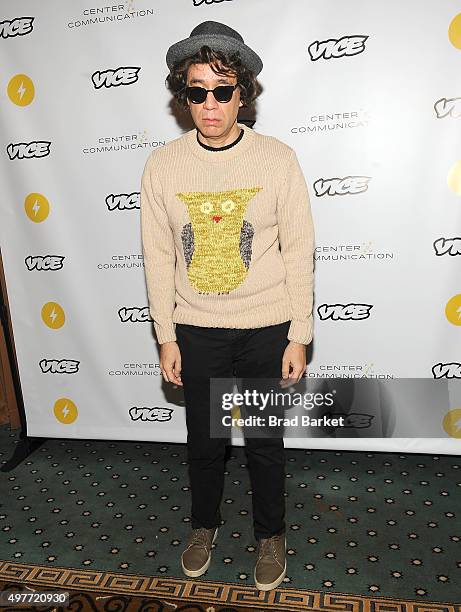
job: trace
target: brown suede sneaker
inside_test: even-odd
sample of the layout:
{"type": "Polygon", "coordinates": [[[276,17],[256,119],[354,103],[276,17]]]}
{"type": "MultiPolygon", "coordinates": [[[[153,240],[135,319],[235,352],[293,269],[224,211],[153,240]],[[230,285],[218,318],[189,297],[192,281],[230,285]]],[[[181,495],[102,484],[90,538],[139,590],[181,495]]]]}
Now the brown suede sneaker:
{"type": "Polygon", "coordinates": [[[209,567],[211,560],[211,547],[217,537],[218,527],[210,529],[204,528],[193,529],[186,548],[183,552],[181,558],[182,569],[185,575],[192,577],[197,577],[203,574],[209,567]]]}
{"type": "Polygon", "coordinates": [[[286,538],[284,533],[267,539],[258,539],[257,558],[254,571],[254,579],[256,587],[260,590],[267,591],[275,588],[281,583],[286,574],[286,558],[285,554],[286,548],[286,538]]]}

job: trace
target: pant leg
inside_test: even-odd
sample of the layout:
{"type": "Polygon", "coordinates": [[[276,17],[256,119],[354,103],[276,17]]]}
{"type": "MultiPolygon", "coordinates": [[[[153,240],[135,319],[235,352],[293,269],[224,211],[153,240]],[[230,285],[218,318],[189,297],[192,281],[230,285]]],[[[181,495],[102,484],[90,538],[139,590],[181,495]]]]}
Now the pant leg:
{"type": "Polygon", "coordinates": [[[212,528],[221,524],[220,506],[224,487],[225,449],[228,438],[210,438],[210,377],[219,377],[232,379],[232,363],[230,347],[230,337],[223,328],[208,328],[182,324],[177,324],[176,329],[177,342],[181,353],[181,376],[186,407],[187,443],[187,451],[191,496],[191,528],[205,527],[212,528]]]}
{"type": "MultiPolygon", "coordinates": [[[[245,448],[252,491],[253,526],[256,539],[266,538],[283,533],[286,529],[285,518],[285,453],[282,430],[280,437],[273,436],[253,438],[249,437],[245,438],[245,448]]],[[[287,337],[290,321],[280,324],[251,330],[234,345],[234,361],[236,377],[242,377],[242,390],[255,388],[255,378],[281,378],[282,359],[284,351],[289,342],[287,337]]]]}

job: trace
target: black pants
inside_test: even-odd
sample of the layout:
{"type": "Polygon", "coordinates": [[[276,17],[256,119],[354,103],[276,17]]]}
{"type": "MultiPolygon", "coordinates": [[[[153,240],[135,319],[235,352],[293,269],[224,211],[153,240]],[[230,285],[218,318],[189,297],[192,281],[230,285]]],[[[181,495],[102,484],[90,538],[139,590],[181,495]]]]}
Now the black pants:
{"type": "MultiPolygon", "coordinates": [[[[224,461],[227,438],[210,438],[210,378],[280,378],[283,353],[289,341],[287,337],[290,320],[280,324],[251,329],[211,328],[176,323],[177,342],[180,349],[182,366],[181,376],[186,406],[187,449],[192,502],[191,507],[191,528],[205,527],[210,528],[221,524],[220,506],[224,487],[224,461]]],[[[252,493],[253,526],[255,539],[266,538],[285,532],[285,455],[283,437],[249,437],[244,440],[252,493]]]]}

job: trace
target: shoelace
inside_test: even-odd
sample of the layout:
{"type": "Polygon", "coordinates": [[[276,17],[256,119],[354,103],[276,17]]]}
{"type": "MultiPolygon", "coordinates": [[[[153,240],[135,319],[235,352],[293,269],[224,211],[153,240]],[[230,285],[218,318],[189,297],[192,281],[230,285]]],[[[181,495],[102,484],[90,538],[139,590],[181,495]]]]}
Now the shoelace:
{"type": "Polygon", "coordinates": [[[279,562],[277,555],[277,550],[275,545],[276,541],[280,540],[280,536],[274,536],[271,538],[259,540],[259,544],[260,546],[258,556],[258,560],[264,557],[273,557],[279,562]]]}
{"type": "MultiPolygon", "coordinates": [[[[209,542],[208,530],[204,528],[194,529],[189,542],[189,546],[197,545],[200,546],[207,547],[209,542]]],[[[211,542],[210,545],[211,547],[211,542]]]]}

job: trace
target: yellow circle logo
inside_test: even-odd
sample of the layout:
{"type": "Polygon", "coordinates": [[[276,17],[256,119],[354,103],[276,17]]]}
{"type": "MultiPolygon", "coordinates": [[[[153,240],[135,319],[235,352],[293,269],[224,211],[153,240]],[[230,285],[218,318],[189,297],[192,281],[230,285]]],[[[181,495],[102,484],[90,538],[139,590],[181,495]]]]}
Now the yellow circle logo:
{"type": "Polygon", "coordinates": [[[56,419],[60,422],[64,424],[69,424],[75,421],[78,415],[78,411],[76,406],[73,401],[68,398],[63,397],[55,401],[54,408],[54,412],[56,419]]]}
{"type": "Polygon", "coordinates": [[[52,329],[57,329],[63,326],[65,322],[65,314],[63,309],[58,303],[54,302],[48,302],[43,305],[41,312],[42,319],[45,324],[52,329]]]}
{"type": "Polygon", "coordinates": [[[37,193],[30,193],[25,199],[24,205],[25,211],[29,219],[37,223],[41,222],[46,219],[49,213],[50,208],[49,203],[45,196],[41,194],[37,193]]]}
{"type": "Polygon", "coordinates": [[[447,318],[449,322],[455,325],[461,326],[461,294],[457,294],[450,299],[447,303],[445,309],[445,313],[447,318]]]}
{"type": "Polygon", "coordinates": [[[445,416],[443,420],[443,427],[446,432],[451,436],[455,438],[461,439],[461,408],[455,408],[457,409],[450,410],[445,416]]]}
{"type": "Polygon", "coordinates": [[[458,13],[452,20],[449,26],[448,33],[449,39],[453,46],[461,50],[461,13],[458,13]]]}
{"type": "Polygon", "coordinates": [[[33,101],[35,93],[33,82],[27,75],[21,74],[17,74],[10,79],[7,88],[7,95],[13,103],[19,106],[24,106],[28,105],[33,101]]]}

